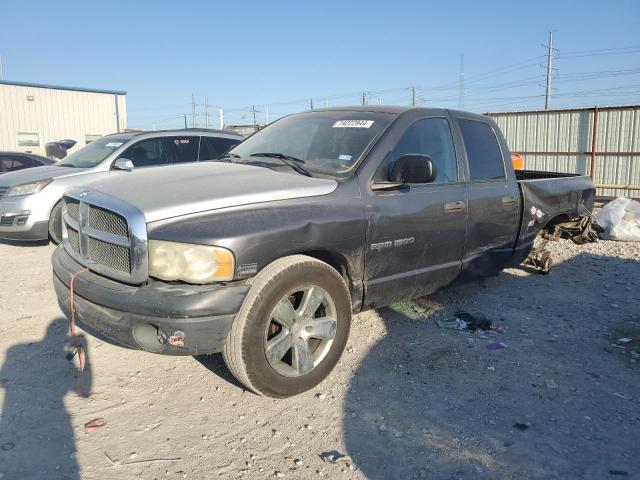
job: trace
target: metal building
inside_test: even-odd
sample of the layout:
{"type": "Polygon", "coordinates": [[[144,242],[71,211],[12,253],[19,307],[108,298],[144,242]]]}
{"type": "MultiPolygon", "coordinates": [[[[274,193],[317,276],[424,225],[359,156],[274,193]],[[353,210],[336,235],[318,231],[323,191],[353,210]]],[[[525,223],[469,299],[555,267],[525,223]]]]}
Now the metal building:
{"type": "Polygon", "coordinates": [[[78,142],[72,151],[106,134],[122,131],[126,128],[126,92],[46,85],[7,81],[0,81],[0,150],[27,151],[44,155],[46,143],[70,138],[78,142]]]}
{"type": "Polygon", "coordinates": [[[526,169],[586,174],[592,177],[597,187],[597,195],[601,197],[623,196],[640,198],[640,105],[627,105],[586,108],[488,113],[497,123],[505,135],[511,150],[523,155],[526,169]]]}

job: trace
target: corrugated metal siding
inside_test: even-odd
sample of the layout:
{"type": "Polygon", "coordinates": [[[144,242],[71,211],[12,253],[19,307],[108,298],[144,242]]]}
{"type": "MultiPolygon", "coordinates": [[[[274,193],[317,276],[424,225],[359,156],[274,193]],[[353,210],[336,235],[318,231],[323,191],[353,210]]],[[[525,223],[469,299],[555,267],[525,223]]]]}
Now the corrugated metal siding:
{"type": "Polygon", "coordinates": [[[44,154],[44,145],[48,142],[69,138],[78,141],[73,151],[85,145],[85,135],[104,135],[117,132],[116,117],[116,97],[118,102],[120,123],[120,132],[126,128],[126,99],[124,95],[44,88],[16,85],[0,84],[0,150],[29,151],[44,154]],[[17,132],[31,132],[38,133],[40,138],[40,146],[36,148],[18,148],[17,143],[17,132]],[[27,96],[33,96],[33,101],[28,100],[27,96]]]}
{"type": "MultiPolygon", "coordinates": [[[[594,109],[585,110],[516,112],[512,113],[489,113],[503,131],[512,152],[591,152],[594,109]]],[[[638,152],[640,148],[640,106],[630,108],[622,108],[608,107],[598,113],[596,152],[638,152]]],[[[608,156],[595,156],[594,184],[640,185],[640,156],[608,156]]],[[[587,155],[526,155],[525,160],[525,168],[549,171],[589,174],[591,166],[591,156],[587,155]]],[[[621,196],[636,197],[640,196],[640,191],[631,191],[620,189],[601,189],[597,190],[599,196],[621,196]]]]}

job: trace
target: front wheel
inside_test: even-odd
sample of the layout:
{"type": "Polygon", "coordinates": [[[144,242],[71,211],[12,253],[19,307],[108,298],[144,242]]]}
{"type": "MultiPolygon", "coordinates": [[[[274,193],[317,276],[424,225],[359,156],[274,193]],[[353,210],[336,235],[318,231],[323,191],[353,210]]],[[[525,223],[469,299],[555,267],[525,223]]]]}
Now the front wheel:
{"type": "Polygon", "coordinates": [[[351,318],[351,301],[347,286],[341,275],[329,265],[313,258],[301,255],[295,255],[277,260],[261,271],[251,282],[251,289],[235,319],[225,345],[223,356],[226,364],[235,377],[248,388],[261,395],[277,398],[283,398],[298,394],[312,388],[321,382],[336,365],[345,347],[349,333],[351,318]]]}
{"type": "Polygon", "coordinates": [[[50,216],[48,228],[49,232],[49,238],[56,246],[62,242],[62,203],[58,202],[53,208],[50,216]]]}

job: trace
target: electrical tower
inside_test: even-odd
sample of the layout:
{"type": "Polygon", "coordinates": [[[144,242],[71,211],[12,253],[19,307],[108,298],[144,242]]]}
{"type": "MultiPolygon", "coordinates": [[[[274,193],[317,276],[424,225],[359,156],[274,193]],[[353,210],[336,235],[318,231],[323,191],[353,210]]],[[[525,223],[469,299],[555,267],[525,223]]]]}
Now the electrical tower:
{"type": "Polygon", "coordinates": [[[553,32],[551,29],[549,32],[549,41],[548,45],[542,45],[547,48],[546,78],[545,97],[545,110],[548,110],[550,108],[552,87],[552,73],[554,69],[552,66],[553,58],[554,51],[558,51],[553,46],[553,32]]]}

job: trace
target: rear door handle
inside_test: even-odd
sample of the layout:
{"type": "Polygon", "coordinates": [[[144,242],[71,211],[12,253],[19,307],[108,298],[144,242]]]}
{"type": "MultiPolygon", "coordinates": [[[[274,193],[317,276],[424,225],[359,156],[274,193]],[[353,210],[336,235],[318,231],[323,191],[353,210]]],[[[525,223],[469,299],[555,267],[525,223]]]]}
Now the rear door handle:
{"type": "Polygon", "coordinates": [[[466,208],[466,203],[463,201],[457,201],[455,202],[448,202],[444,204],[444,211],[450,213],[464,211],[466,208]]]}
{"type": "Polygon", "coordinates": [[[503,196],[502,199],[502,204],[506,206],[507,205],[512,205],[516,203],[518,201],[517,200],[516,196],[510,195],[508,196],[503,196]]]}

